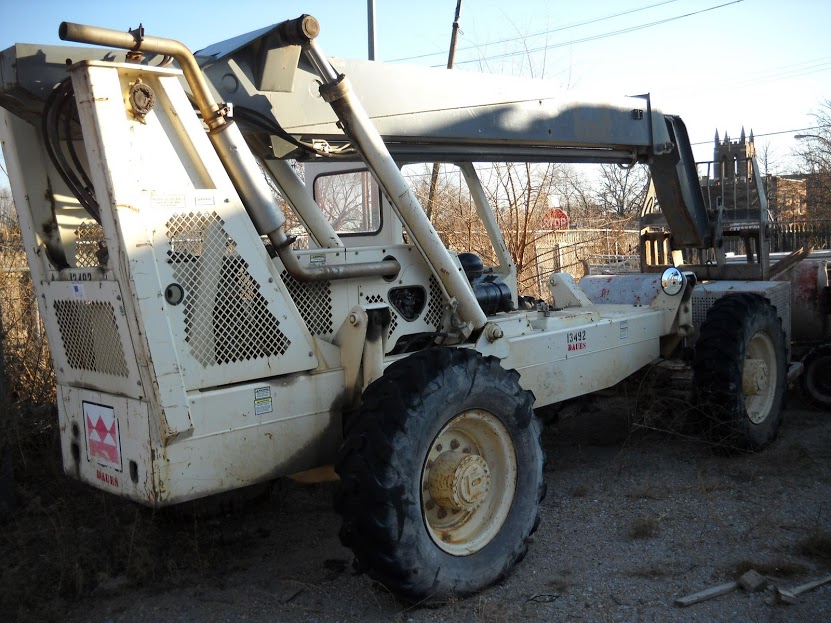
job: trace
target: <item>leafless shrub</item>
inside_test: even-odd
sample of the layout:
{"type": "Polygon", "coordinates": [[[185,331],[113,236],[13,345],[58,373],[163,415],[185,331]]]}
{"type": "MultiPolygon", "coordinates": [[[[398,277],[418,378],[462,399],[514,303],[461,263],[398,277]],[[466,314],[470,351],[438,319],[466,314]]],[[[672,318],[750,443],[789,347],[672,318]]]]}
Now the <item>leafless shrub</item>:
{"type": "Polygon", "coordinates": [[[40,406],[53,403],[54,377],[46,338],[24,252],[18,223],[7,214],[0,224],[0,336],[2,340],[8,396],[12,402],[32,406],[40,406]]]}
{"type": "MultiPolygon", "coordinates": [[[[587,265],[603,265],[609,257],[637,254],[638,242],[637,228],[631,218],[634,199],[628,199],[627,208],[618,210],[611,207],[617,195],[600,196],[599,184],[566,165],[515,163],[495,163],[477,167],[488,202],[492,208],[517,272],[520,294],[547,299],[547,280],[554,272],[569,272],[577,279],[585,275],[587,265]],[[570,229],[554,230],[549,218],[550,210],[561,205],[571,217],[570,229]]],[[[446,246],[457,251],[473,252],[481,257],[486,265],[495,265],[496,256],[460,170],[454,167],[442,166],[431,196],[431,166],[409,167],[406,173],[415,193],[423,205],[430,203],[432,222],[446,246]]],[[[631,176],[625,178],[631,189],[631,176]]]]}

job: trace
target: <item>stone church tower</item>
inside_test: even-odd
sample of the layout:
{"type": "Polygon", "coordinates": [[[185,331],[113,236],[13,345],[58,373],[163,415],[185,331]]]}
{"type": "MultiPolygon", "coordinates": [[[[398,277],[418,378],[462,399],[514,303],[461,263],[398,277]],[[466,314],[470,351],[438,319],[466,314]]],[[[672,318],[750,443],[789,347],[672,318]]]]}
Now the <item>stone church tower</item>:
{"type": "Polygon", "coordinates": [[[738,141],[732,141],[725,131],[724,140],[720,142],[717,129],[715,136],[714,160],[715,164],[714,179],[735,180],[743,181],[752,180],[754,173],[751,158],[756,154],[755,149],[753,131],[751,130],[749,138],[746,138],[744,127],[742,127],[741,134],[738,141]]]}

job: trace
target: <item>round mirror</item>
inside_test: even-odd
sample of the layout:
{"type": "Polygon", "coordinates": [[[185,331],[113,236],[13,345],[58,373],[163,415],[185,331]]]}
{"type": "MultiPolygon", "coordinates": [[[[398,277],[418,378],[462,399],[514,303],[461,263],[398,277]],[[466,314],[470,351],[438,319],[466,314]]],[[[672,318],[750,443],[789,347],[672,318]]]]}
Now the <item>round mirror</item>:
{"type": "Polygon", "coordinates": [[[665,270],[661,278],[661,285],[663,290],[667,295],[674,296],[683,290],[685,284],[685,280],[684,276],[678,268],[674,267],[670,267],[665,270]]]}

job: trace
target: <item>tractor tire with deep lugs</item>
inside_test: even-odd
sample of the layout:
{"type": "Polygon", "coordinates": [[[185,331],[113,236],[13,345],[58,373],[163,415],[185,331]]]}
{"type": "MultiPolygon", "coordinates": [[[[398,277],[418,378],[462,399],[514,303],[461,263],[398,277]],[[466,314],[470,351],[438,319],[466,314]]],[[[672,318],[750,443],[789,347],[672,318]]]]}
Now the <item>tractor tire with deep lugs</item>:
{"type": "Polygon", "coordinates": [[[775,308],[765,298],[754,294],[739,293],[725,296],[717,300],[708,312],[695,347],[694,372],[694,387],[705,435],[715,448],[725,451],[757,451],[775,440],[782,421],[786,386],[786,352],[785,335],[775,308]]]}
{"type": "Polygon", "coordinates": [[[799,382],[804,395],[815,407],[827,410],[831,409],[831,344],[823,344],[812,349],[803,361],[804,370],[799,382]]]}
{"type": "Polygon", "coordinates": [[[389,366],[382,377],[366,388],[361,409],[349,424],[336,467],[342,483],[335,504],[342,516],[341,541],[355,552],[358,568],[389,588],[412,599],[437,599],[476,592],[502,578],[526,553],[528,539],[539,523],[539,503],[545,491],[542,473],[544,456],[540,443],[540,428],[532,409],[533,395],[520,387],[518,372],[502,368],[498,359],[465,349],[436,348],[411,355],[389,366]]]}

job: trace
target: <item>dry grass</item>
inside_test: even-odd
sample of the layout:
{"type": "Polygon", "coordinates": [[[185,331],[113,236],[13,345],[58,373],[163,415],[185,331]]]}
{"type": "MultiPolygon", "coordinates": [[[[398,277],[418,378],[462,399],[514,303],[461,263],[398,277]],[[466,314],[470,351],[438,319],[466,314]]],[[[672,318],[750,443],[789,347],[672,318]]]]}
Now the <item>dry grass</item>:
{"type": "Polygon", "coordinates": [[[684,566],[676,561],[652,561],[627,571],[627,575],[634,577],[646,579],[657,579],[681,575],[690,570],[692,566],[684,566]]]}
{"type": "Polygon", "coordinates": [[[629,498],[643,500],[650,500],[657,501],[664,500],[668,497],[668,493],[664,489],[652,485],[648,485],[642,488],[639,488],[625,494],[629,498]]]}
{"type": "Polygon", "coordinates": [[[586,497],[589,493],[590,489],[588,485],[582,484],[578,484],[571,488],[570,492],[573,497],[577,498],[581,498],[586,497]]]}
{"type": "Polygon", "coordinates": [[[571,571],[567,570],[555,576],[548,581],[548,584],[555,593],[564,593],[572,586],[572,582],[568,577],[572,575],[571,571]]]}
{"type": "Polygon", "coordinates": [[[776,559],[758,560],[754,560],[744,559],[737,562],[732,566],[731,572],[737,579],[752,569],[764,576],[779,578],[789,578],[803,576],[808,572],[808,568],[804,565],[798,562],[784,558],[774,558],[776,559]]]}
{"type": "Polygon", "coordinates": [[[659,529],[659,522],[657,518],[652,516],[642,516],[634,520],[629,530],[629,536],[633,539],[648,539],[657,536],[659,529]]]}
{"type": "Polygon", "coordinates": [[[0,608],[3,621],[37,622],[62,621],[70,604],[92,594],[162,582],[174,586],[188,581],[195,576],[209,576],[227,567],[239,552],[263,537],[237,517],[219,523],[203,516],[181,514],[172,510],[154,511],[73,480],[63,474],[54,408],[26,409],[17,404],[12,409],[11,453],[15,466],[15,487],[17,506],[0,515],[0,608]]]}
{"type": "Polygon", "coordinates": [[[815,529],[799,543],[798,548],[799,553],[805,556],[822,562],[831,563],[831,532],[821,529],[815,529]]]}

